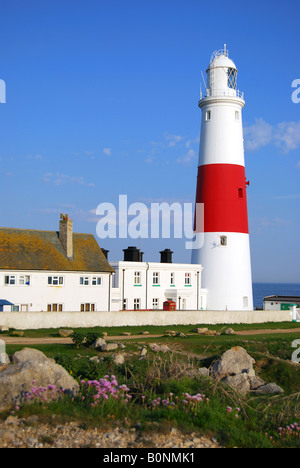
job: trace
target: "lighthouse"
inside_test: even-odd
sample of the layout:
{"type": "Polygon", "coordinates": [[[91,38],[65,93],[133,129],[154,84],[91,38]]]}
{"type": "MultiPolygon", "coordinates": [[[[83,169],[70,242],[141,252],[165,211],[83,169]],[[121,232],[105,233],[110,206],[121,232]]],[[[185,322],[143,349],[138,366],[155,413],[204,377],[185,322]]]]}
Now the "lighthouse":
{"type": "Polygon", "coordinates": [[[250,183],[246,181],[242,121],[242,110],[245,104],[243,93],[237,90],[237,68],[230,58],[225,44],[224,49],[213,52],[207,72],[206,94],[200,96],[199,107],[202,113],[196,198],[196,203],[203,204],[204,213],[200,221],[195,214],[195,232],[201,233],[203,241],[202,246],[192,251],[192,262],[203,265],[202,278],[202,287],[207,289],[207,310],[253,310],[253,300],[250,249],[247,204],[247,187],[250,183]]]}

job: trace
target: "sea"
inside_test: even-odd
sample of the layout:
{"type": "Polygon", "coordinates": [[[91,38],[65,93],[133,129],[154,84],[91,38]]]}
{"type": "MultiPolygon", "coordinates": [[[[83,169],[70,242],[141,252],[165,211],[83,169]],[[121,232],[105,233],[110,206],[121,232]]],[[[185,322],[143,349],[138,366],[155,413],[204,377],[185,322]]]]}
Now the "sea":
{"type": "Polygon", "coordinates": [[[264,297],[272,295],[291,296],[300,296],[300,283],[253,283],[253,301],[254,309],[263,307],[263,301],[264,297]]]}

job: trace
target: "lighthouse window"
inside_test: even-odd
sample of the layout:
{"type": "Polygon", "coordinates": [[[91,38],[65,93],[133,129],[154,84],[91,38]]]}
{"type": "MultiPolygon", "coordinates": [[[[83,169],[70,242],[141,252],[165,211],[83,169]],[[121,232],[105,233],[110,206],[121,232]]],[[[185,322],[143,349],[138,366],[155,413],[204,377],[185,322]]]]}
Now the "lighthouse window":
{"type": "Polygon", "coordinates": [[[223,246],[227,246],[227,236],[220,236],[220,245],[223,246]]]}
{"type": "Polygon", "coordinates": [[[236,89],[237,85],[237,70],[233,68],[229,68],[227,74],[228,72],[228,88],[235,89],[236,89]]]}
{"type": "Polygon", "coordinates": [[[239,198],[243,198],[243,189],[241,188],[238,189],[239,198]]]}
{"type": "Polygon", "coordinates": [[[209,111],[206,111],[206,121],[210,121],[211,119],[211,110],[207,110],[209,111]]]}
{"type": "Polygon", "coordinates": [[[235,111],[235,120],[238,121],[239,121],[239,111],[235,111]]]}

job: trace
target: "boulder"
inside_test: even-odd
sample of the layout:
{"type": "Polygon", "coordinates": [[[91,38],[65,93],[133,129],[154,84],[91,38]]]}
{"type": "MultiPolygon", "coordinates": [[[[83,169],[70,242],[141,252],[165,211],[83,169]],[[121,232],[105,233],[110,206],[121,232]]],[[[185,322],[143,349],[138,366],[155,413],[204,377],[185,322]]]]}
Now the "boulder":
{"type": "Polygon", "coordinates": [[[155,352],[164,352],[162,353],[170,352],[171,350],[168,346],[163,344],[157,343],[152,343],[150,344],[149,345],[150,349],[155,352]]]}
{"type": "Polygon", "coordinates": [[[244,348],[238,346],[230,349],[223,354],[213,365],[210,370],[210,374],[214,379],[221,380],[229,376],[230,376],[242,373],[253,373],[253,365],[255,362],[253,358],[248,354],[244,348]]]}
{"type": "Polygon", "coordinates": [[[12,360],[14,363],[6,367],[0,374],[0,411],[6,410],[15,405],[23,404],[26,400],[26,393],[31,392],[33,384],[36,387],[46,387],[49,385],[55,385],[56,389],[63,389],[64,391],[74,395],[78,391],[79,385],[62,366],[56,364],[53,359],[49,359],[40,351],[35,349],[25,348],[23,350],[15,353],[12,360]]]}
{"type": "Polygon", "coordinates": [[[124,356],[121,354],[115,354],[117,355],[113,355],[113,360],[116,365],[120,365],[124,364],[125,360],[124,356]]]}
{"type": "Polygon", "coordinates": [[[226,335],[234,335],[235,333],[233,329],[231,328],[227,328],[224,333],[226,335]]]}
{"type": "Polygon", "coordinates": [[[203,334],[207,332],[208,330],[208,328],[196,328],[192,330],[194,332],[199,334],[203,334]]]}
{"type": "Polygon", "coordinates": [[[250,391],[250,383],[246,373],[242,373],[226,377],[223,381],[232,387],[237,391],[240,393],[245,394],[250,391]]]}
{"type": "Polygon", "coordinates": [[[279,393],[283,393],[284,391],[281,387],[274,383],[271,383],[261,386],[252,392],[259,395],[272,394],[279,393]]]}
{"type": "Polygon", "coordinates": [[[102,337],[101,339],[100,337],[96,339],[92,345],[92,347],[96,349],[97,350],[103,350],[102,347],[106,346],[106,342],[102,337]]]}

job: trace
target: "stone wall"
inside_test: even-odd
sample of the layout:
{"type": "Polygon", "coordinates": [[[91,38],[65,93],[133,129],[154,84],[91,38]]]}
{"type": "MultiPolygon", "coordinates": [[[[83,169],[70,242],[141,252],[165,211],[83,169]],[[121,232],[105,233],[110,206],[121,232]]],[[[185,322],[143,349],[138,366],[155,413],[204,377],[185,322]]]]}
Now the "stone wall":
{"type": "Polygon", "coordinates": [[[293,321],[289,311],[206,311],[133,311],[111,312],[0,312],[0,327],[4,326],[21,330],[32,329],[69,327],[73,328],[86,327],[135,326],[158,325],[190,325],[205,324],[209,325],[222,324],[281,322],[293,321]]]}

